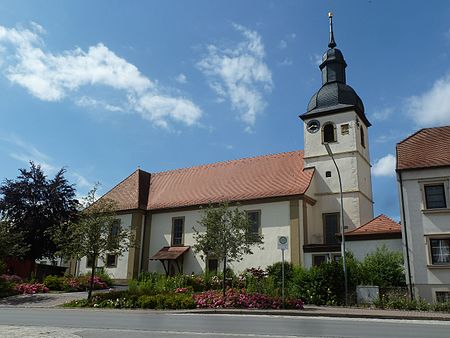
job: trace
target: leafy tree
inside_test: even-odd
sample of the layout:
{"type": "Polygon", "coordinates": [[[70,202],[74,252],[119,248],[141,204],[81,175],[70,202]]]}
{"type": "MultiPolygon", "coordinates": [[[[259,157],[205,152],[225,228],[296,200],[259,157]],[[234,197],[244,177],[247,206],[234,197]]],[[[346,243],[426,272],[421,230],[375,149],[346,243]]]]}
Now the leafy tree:
{"type": "Polygon", "coordinates": [[[0,220],[0,264],[3,259],[9,256],[22,256],[28,251],[29,247],[23,241],[23,233],[12,232],[10,224],[8,222],[0,220]]]}
{"type": "Polygon", "coordinates": [[[45,257],[53,257],[58,248],[52,238],[52,233],[57,229],[62,231],[61,227],[68,222],[76,220],[78,213],[78,202],[75,196],[75,189],[64,176],[65,168],[60,169],[53,179],[48,179],[39,165],[30,162],[30,169],[20,169],[20,175],[14,180],[7,179],[0,187],[0,213],[8,225],[7,229],[9,237],[20,236],[30,249],[23,253],[25,258],[33,260],[45,257]]]}
{"type": "Polygon", "coordinates": [[[201,258],[205,260],[208,256],[213,257],[223,262],[223,292],[225,295],[226,273],[227,263],[241,261],[244,255],[253,254],[251,248],[256,245],[260,247],[263,243],[263,237],[256,233],[251,233],[251,225],[246,212],[235,208],[229,208],[228,203],[223,203],[216,207],[210,206],[204,210],[202,218],[198,223],[202,226],[201,232],[194,227],[194,239],[196,243],[193,247],[194,252],[199,253],[201,258]]]}
{"type": "Polygon", "coordinates": [[[97,184],[88,194],[84,200],[84,205],[79,218],[76,222],[71,222],[67,224],[67,231],[57,232],[53,235],[55,239],[61,246],[60,254],[65,257],[79,259],[85,256],[92,261],[91,276],[88,295],[88,299],[92,297],[93,283],[98,258],[104,258],[105,254],[120,255],[129,248],[133,239],[131,235],[131,231],[121,226],[120,220],[116,218],[115,212],[116,206],[114,202],[104,198],[96,199],[97,184]]]}
{"type": "Polygon", "coordinates": [[[403,256],[401,252],[390,251],[384,244],[382,247],[378,247],[376,251],[366,256],[364,260],[361,264],[362,274],[362,282],[368,285],[376,285],[380,287],[390,287],[403,286],[406,284],[403,263],[403,256]]]}

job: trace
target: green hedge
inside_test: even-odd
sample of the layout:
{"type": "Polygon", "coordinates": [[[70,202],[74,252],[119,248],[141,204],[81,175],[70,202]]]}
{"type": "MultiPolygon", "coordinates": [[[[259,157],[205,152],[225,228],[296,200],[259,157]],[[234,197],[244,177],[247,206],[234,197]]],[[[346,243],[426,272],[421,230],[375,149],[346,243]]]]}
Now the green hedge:
{"type": "Polygon", "coordinates": [[[142,294],[143,295],[133,294],[128,291],[119,291],[100,294],[95,294],[90,301],[85,300],[77,301],[73,301],[64,305],[67,307],[84,307],[107,308],[132,308],[155,309],[191,309],[197,307],[191,294],[171,293],[150,295],[142,294]]]}

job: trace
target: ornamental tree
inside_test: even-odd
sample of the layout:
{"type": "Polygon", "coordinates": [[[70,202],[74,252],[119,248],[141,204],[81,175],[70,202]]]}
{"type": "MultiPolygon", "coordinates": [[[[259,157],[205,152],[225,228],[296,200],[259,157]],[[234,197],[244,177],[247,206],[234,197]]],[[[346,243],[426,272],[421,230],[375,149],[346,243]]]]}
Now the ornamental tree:
{"type": "Polygon", "coordinates": [[[7,232],[10,240],[20,237],[28,250],[21,252],[23,257],[34,260],[44,257],[53,257],[58,248],[52,237],[55,230],[64,231],[64,224],[77,220],[79,203],[75,197],[75,189],[64,176],[65,172],[64,168],[58,171],[53,179],[48,179],[40,166],[30,162],[30,169],[20,169],[20,175],[15,179],[6,179],[0,187],[0,215],[7,223],[7,232]]]}
{"type": "Polygon", "coordinates": [[[263,236],[258,233],[251,232],[251,225],[247,213],[237,208],[231,208],[228,203],[222,203],[216,207],[210,206],[203,210],[203,214],[201,220],[197,223],[202,227],[198,230],[194,227],[194,239],[196,243],[193,247],[194,253],[199,253],[201,258],[205,260],[209,257],[214,257],[223,263],[223,292],[225,295],[226,273],[227,263],[241,261],[245,255],[253,254],[252,247],[262,247],[263,241],[263,236]]]}
{"type": "Polygon", "coordinates": [[[92,261],[91,276],[89,285],[88,300],[92,295],[94,277],[97,266],[97,262],[98,258],[104,259],[107,254],[120,255],[129,248],[133,240],[130,229],[124,228],[121,224],[115,213],[116,207],[115,203],[111,200],[104,198],[97,199],[96,196],[98,185],[96,185],[83,200],[83,209],[81,210],[79,219],[75,222],[68,223],[66,232],[55,233],[55,239],[61,246],[60,254],[65,257],[80,260],[83,256],[92,261]]]}
{"type": "Polygon", "coordinates": [[[5,257],[12,256],[18,256],[20,257],[26,254],[30,247],[23,241],[23,234],[19,232],[14,231],[11,225],[7,221],[0,220],[0,264],[5,257]]]}

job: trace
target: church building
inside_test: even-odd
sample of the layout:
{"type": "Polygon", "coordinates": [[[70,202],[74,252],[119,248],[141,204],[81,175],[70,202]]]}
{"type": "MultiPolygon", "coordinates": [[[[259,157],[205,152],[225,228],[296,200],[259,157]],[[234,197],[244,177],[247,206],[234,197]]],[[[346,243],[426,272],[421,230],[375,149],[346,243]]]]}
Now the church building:
{"type": "MultiPolygon", "coordinates": [[[[263,249],[255,248],[253,255],[247,255],[241,262],[229,264],[236,273],[251,267],[265,267],[281,260],[281,251],[277,249],[277,238],[282,235],[289,237],[289,247],[285,254],[286,259],[294,264],[309,267],[340,256],[341,248],[339,238],[341,217],[340,188],[334,159],[342,177],[343,203],[343,219],[347,232],[373,220],[373,207],[368,137],[368,129],[371,125],[365,114],[363,102],[352,87],[347,84],[346,73],[347,64],[341,51],[337,49],[330,16],[330,40],[320,66],[322,77],[322,86],[312,97],[304,113],[300,115],[304,130],[304,150],[227,161],[156,173],[151,173],[138,169],[103,196],[116,201],[118,208],[117,213],[122,225],[133,229],[138,245],[119,257],[111,255],[104,257],[106,271],[115,279],[134,279],[142,271],[195,274],[218,269],[220,263],[213,256],[204,261],[190,249],[194,244],[193,227],[197,227],[202,215],[201,207],[220,202],[239,203],[239,208],[247,212],[252,224],[252,230],[264,236],[263,249]],[[324,145],[329,145],[332,158],[324,145]]],[[[84,257],[78,266],[77,273],[88,271],[88,263],[84,257]]]]}

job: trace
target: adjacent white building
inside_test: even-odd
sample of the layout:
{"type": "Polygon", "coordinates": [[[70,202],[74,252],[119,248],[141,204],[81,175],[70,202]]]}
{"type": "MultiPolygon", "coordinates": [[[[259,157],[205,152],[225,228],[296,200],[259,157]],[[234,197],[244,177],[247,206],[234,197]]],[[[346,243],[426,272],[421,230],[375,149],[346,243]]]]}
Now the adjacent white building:
{"type": "Polygon", "coordinates": [[[438,302],[450,300],[450,192],[449,188],[450,174],[450,126],[422,129],[401,142],[397,144],[397,169],[398,187],[400,199],[402,227],[407,273],[407,281],[416,297],[421,297],[428,301],[438,302]]]}

